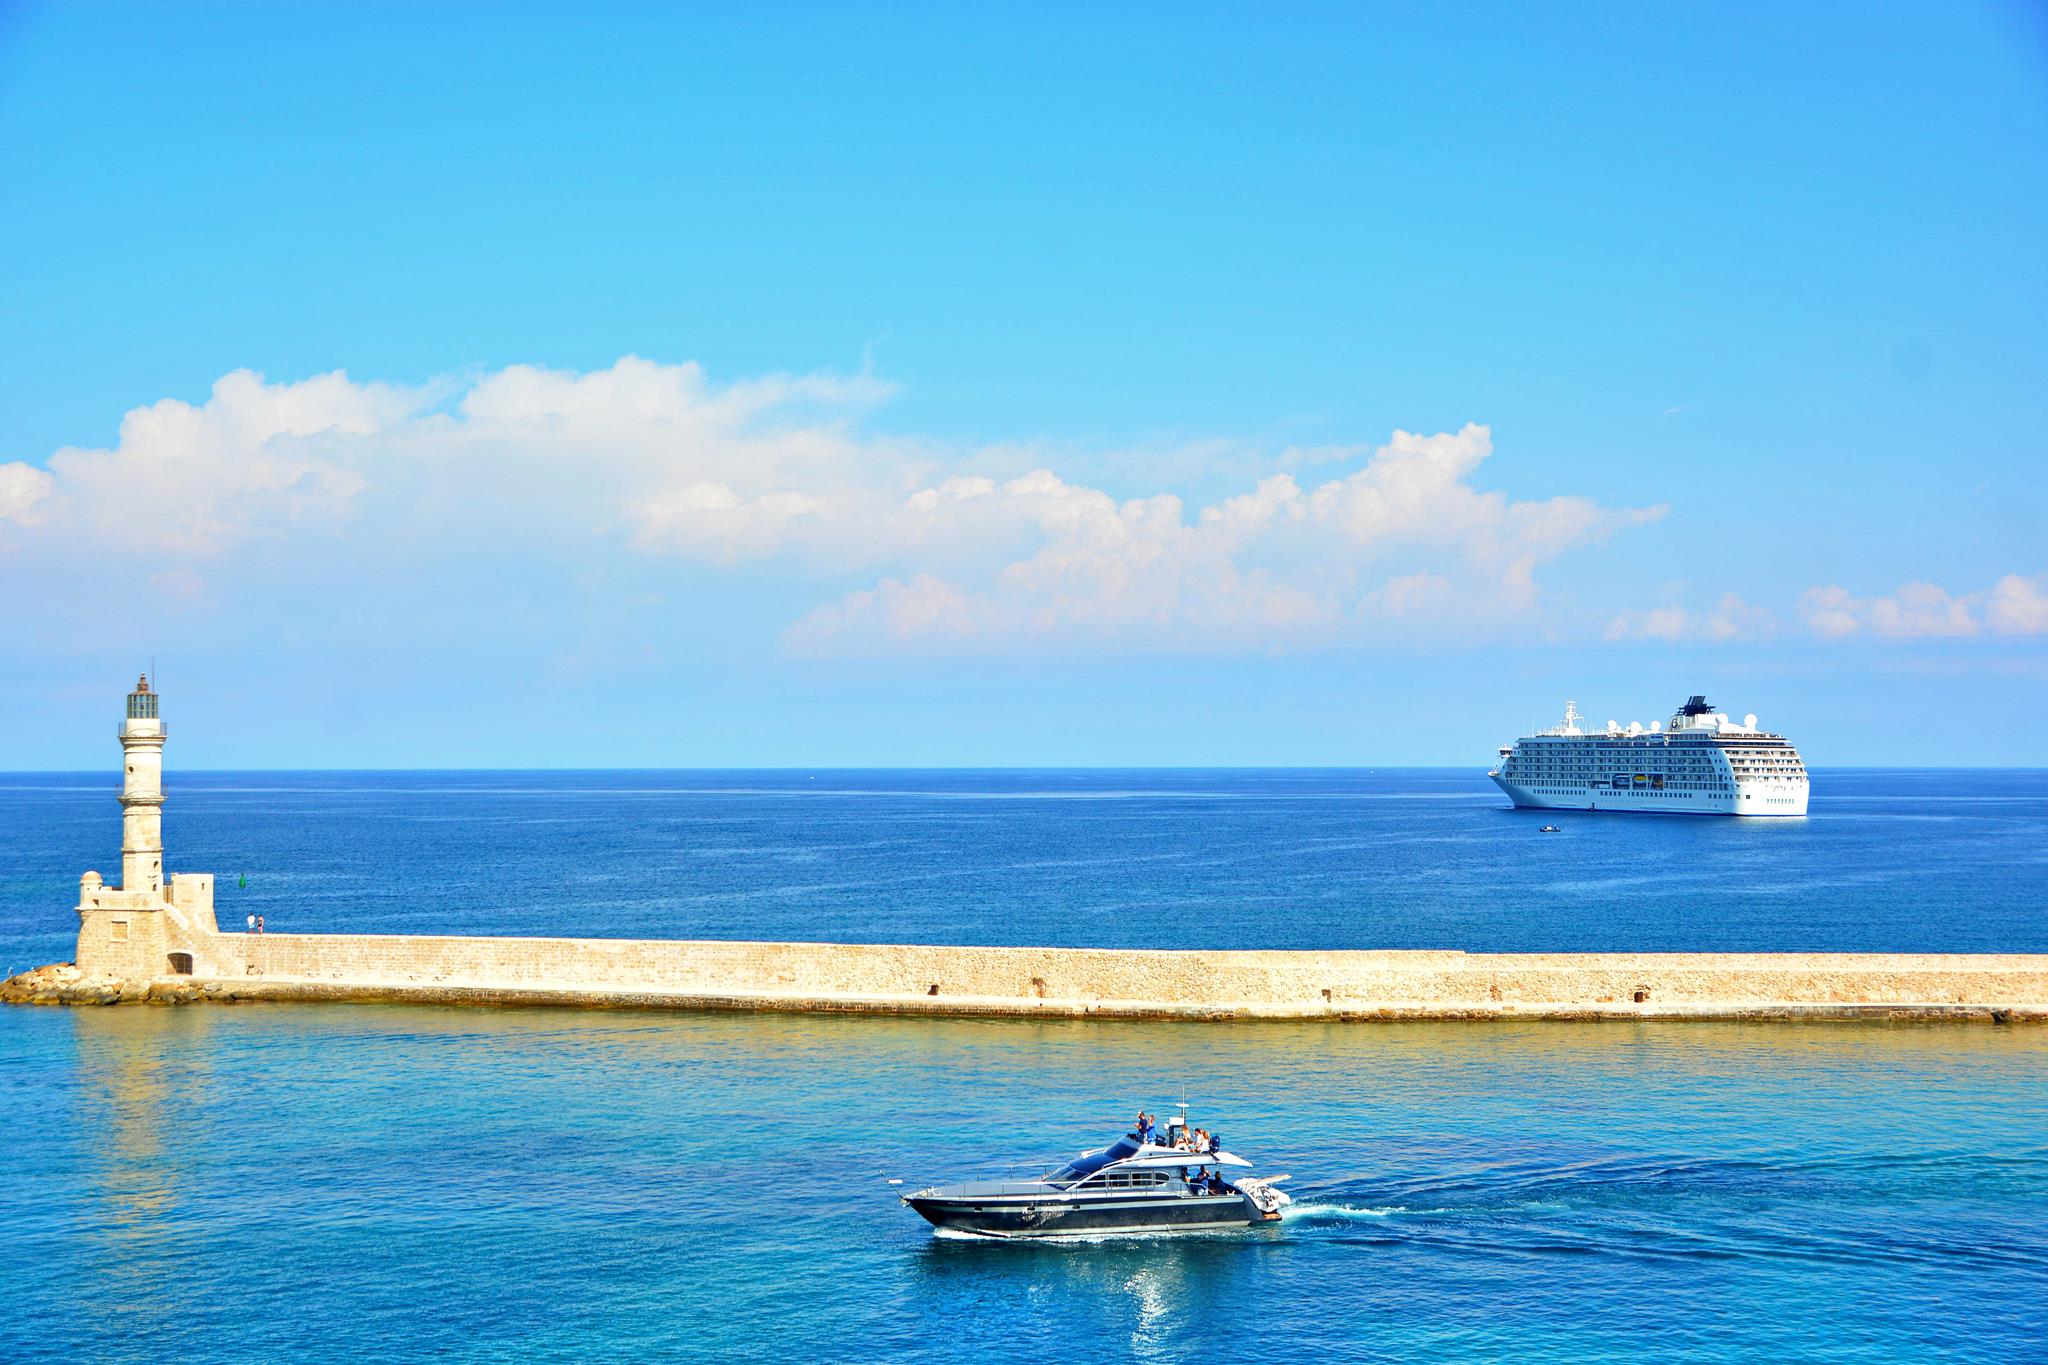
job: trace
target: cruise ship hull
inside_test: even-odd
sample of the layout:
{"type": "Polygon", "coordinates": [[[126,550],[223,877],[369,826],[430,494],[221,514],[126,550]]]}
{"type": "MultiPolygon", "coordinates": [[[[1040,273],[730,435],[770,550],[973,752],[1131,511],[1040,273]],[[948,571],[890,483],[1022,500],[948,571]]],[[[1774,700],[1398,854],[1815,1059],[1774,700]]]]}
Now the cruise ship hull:
{"type": "Polygon", "coordinates": [[[1776,784],[1728,793],[1666,789],[1616,789],[1610,784],[1593,785],[1573,793],[1529,791],[1495,773],[1489,775],[1517,807],[1532,809],[1638,813],[1719,815],[1754,817],[1799,817],[1807,815],[1808,790],[1805,784],[1776,784]]]}

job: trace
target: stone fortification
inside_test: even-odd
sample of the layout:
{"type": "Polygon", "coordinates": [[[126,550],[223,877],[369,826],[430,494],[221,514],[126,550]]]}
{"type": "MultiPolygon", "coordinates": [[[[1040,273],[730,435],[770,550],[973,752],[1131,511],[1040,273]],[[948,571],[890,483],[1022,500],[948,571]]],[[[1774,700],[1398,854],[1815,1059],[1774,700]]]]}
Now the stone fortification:
{"type": "Polygon", "coordinates": [[[5,994],[23,1000],[350,1000],[477,1004],[1204,1019],[1904,1017],[2048,1020],[2048,955],[1730,954],[1471,954],[1454,951],[1185,951],[518,938],[210,933],[194,954],[200,970],[129,980],[81,967],[16,979],[5,994]]]}

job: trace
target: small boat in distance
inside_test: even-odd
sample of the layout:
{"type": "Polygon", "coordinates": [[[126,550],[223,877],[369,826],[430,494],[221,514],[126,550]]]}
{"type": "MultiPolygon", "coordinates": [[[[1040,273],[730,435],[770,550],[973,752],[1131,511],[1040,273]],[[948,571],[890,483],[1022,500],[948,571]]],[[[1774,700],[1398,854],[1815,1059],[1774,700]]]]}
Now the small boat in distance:
{"type": "Polygon", "coordinates": [[[1291,1198],[1275,1187],[1287,1176],[1225,1178],[1224,1169],[1249,1169],[1253,1163],[1220,1149],[1194,1151],[1184,1113],[1169,1117],[1164,1134],[1151,1135],[1135,1130],[1104,1148],[1091,1150],[1034,1179],[978,1181],[924,1188],[902,1196],[902,1201],[942,1231],[1000,1238],[1157,1233],[1214,1230],[1278,1221],[1291,1198]]]}
{"type": "Polygon", "coordinates": [[[1560,827],[1547,824],[1539,828],[1539,833],[1554,833],[1561,832],[1560,827]]]}

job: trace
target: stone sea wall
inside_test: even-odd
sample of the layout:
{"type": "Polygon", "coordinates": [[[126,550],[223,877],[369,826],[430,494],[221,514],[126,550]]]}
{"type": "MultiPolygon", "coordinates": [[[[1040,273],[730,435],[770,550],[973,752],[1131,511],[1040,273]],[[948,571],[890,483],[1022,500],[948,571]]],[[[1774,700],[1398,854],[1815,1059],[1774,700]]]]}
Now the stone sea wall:
{"type": "Polygon", "coordinates": [[[375,935],[207,934],[173,970],[143,981],[56,966],[0,986],[0,999],[31,1002],[359,1000],[474,1004],[1207,1019],[1590,1018],[1977,1018],[1999,1022],[2048,1021],[2048,955],[1790,954],[1483,954],[1454,951],[1189,951],[375,935]]]}

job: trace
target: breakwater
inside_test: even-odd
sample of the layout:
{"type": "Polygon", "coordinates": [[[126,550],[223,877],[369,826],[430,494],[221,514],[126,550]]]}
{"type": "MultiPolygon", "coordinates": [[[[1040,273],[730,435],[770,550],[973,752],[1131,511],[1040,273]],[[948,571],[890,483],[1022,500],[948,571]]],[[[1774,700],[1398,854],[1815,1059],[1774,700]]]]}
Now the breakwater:
{"type": "Polygon", "coordinates": [[[2048,1021],[2048,955],[1801,953],[1492,954],[1455,951],[1214,951],[392,935],[210,934],[184,936],[172,970],[148,973],[63,965],[19,976],[0,989],[0,999],[34,1003],[344,1000],[458,1004],[1193,1019],[1304,1019],[1896,1018],[2048,1021]]]}

